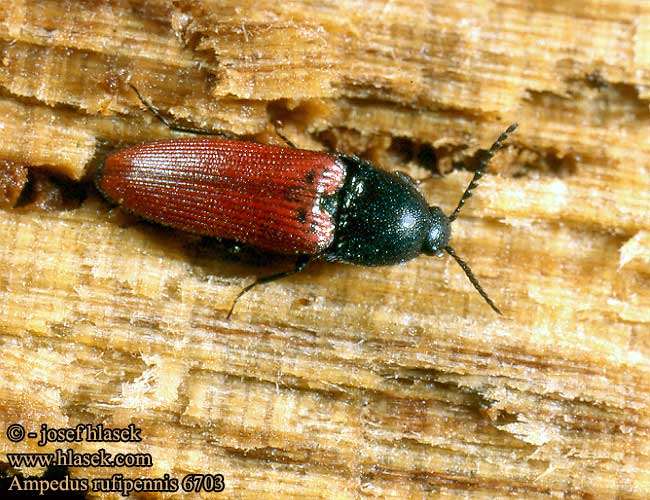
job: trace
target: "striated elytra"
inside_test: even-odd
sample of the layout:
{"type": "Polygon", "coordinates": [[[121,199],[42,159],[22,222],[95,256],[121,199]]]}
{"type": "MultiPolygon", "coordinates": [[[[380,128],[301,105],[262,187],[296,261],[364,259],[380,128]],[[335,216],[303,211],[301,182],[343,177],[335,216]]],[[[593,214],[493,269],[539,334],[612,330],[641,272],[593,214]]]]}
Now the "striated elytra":
{"type": "Polygon", "coordinates": [[[164,140],[137,145],[117,152],[107,157],[96,178],[96,186],[107,199],[148,220],[193,233],[231,240],[276,253],[298,256],[295,269],[263,277],[242,290],[233,303],[254,285],[274,280],[302,270],[311,258],[371,266],[399,264],[422,254],[441,256],[446,252],[458,262],[473,285],[494,311],[502,314],[480,285],[465,262],[460,259],[449,245],[450,227],[486,169],[490,160],[517,125],[513,124],[500,136],[486,153],[454,212],[447,217],[438,206],[430,206],[411,178],[399,172],[388,173],[355,156],[338,155],[215,137],[164,140]]]}

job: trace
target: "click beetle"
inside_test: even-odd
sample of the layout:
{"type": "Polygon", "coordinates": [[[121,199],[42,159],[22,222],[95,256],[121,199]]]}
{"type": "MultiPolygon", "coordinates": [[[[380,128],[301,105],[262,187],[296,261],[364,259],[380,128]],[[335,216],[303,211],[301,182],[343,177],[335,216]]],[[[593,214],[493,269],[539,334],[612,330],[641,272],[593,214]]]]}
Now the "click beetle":
{"type": "MultiPolygon", "coordinates": [[[[203,137],[163,140],[136,145],[113,153],[106,158],[95,179],[99,191],[110,201],[148,220],[192,233],[234,241],[275,253],[297,255],[296,268],[258,279],[240,292],[233,302],[229,316],[239,298],[254,286],[302,271],[312,258],[322,258],[330,261],[372,266],[400,264],[422,254],[441,257],[446,252],[459,264],[474,287],[495,312],[501,312],[483,289],[468,266],[449,245],[451,226],[487,168],[490,160],[518,125],[512,123],[498,138],[485,154],[453,213],[448,217],[438,206],[429,206],[413,179],[401,172],[389,173],[356,156],[332,154],[216,137],[203,137]]],[[[138,92],[141,99],[157,117],[173,129],[188,132],[205,132],[170,125],[157,109],[143,99],[138,92]]]]}

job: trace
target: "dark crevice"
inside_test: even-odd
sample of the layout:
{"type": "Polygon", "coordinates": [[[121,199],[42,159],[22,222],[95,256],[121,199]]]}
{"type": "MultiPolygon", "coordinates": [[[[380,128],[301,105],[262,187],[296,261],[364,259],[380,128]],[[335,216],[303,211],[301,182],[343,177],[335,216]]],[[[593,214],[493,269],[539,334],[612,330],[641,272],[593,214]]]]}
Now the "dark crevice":
{"type": "Polygon", "coordinates": [[[387,151],[390,156],[394,158],[396,164],[401,164],[414,163],[418,166],[434,173],[441,174],[439,166],[439,154],[443,157],[447,156],[446,152],[441,149],[436,150],[430,143],[415,141],[411,139],[400,137],[396,137],[392,139],[391,144],[387,151]]]}
{"type": "Polygon", "coordinates": [[[77,209],[88,196],[88,185],[53,175],[39,169],[28,169],[26,182],[22,185],[22,190],[12,206],[16,208],[31,210],[54,211],[77,209]]]}
{"type": "Polygon", "coordinates": [[[544,109],[549,116],[560,115],[564,112],[568,112],[581,115],[581,119],[590,120],[592,125],[603,127],[610,126],[614,123],[628,124],[632,121],[646,122],[650,117],[648,102],[640,97],[638,88],[633,84],[622,82],[609,82],[599,71],[595,70],[590,73],[569,78],[565,80],[567,86],[564,92],[543,91],[528,89],[526,93],[526,100],[536,108],[544,109]]]}

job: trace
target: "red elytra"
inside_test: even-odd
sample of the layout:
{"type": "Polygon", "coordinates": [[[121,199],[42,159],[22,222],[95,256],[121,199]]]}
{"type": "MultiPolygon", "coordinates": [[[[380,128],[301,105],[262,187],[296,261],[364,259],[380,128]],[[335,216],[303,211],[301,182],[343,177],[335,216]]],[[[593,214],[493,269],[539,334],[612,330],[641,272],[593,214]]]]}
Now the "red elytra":
{"type": "Polygon", "coordinates": [[[319,254],[330,246],[334,238],[335,222],[322,205],[323,200],[343,188],[347,169],[338,158],[325,153],[211,137],[158,141],[138,145],[118,151],[107,158],[99,175],[98,186],[105,196],[125,208],[151,221],[198,234],[234,240],[274,252],[292,254],[319,254]]]}

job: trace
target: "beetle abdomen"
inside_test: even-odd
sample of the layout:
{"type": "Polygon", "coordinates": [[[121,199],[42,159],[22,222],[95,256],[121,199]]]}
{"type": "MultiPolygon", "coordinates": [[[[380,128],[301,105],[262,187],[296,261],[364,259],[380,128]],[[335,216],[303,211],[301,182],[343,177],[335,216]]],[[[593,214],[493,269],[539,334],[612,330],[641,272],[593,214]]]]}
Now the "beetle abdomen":
{"type": "Polygon", "coordinates": [[[334,238],[337,192],[342,188],[346,174],[346,165],[328,154],[217,138],[194,138],[151,142],[118,151],[107,158],[96,183],[104,195],[126,209],[149,220],[194,233],[234,240],[274,252],[293,254],[319,254],[330,246],[334,238]]]}

